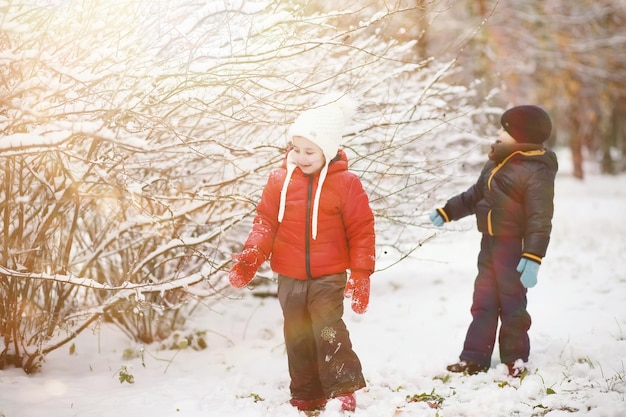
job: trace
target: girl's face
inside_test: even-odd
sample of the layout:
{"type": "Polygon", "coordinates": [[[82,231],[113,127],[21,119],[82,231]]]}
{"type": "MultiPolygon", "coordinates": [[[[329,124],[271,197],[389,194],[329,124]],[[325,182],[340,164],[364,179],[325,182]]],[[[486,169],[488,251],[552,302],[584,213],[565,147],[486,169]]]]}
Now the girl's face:
{"type": "Polygon", "coordinates": [[[325,158],[322,149],[310,140],[300,136],[294,136],[292,142],[293,150],[291,151],[295,153],[295,162],[305,175],[311,175],[320,171],[325,164],[325,158]]]}
{"type": "Polygon", "coordinates": [[[514,144],[518,142],[503,128],[502,128],[498,130],[496,143],[510,144],[514,144]]]}

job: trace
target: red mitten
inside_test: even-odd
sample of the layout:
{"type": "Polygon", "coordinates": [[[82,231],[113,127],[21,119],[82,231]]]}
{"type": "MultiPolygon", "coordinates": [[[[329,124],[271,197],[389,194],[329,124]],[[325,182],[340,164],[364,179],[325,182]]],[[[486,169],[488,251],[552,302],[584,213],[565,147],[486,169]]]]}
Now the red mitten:
{"type": "Polygon", "coordinates": [[[265,257],[261,251],[256,247],[247,247],[239,254],[233,254],[232,258],[235,263],[229,273],[229,280],[231,285],[236,288],[242,288],[249,284],[249,283],[254,277],[260,265],[265,261],[265,257]]]}
{"type": "Polygon", "coordinates": [[[352,303],[351,303],[353,311],[359,314],[363,314],[367,309],[369,303],[370,291],[370,277],[368,272],[364,271],[360,271],[352,271],[350,277],[347,282],[344,294],[345,298],[352,298],[352,303]]]}

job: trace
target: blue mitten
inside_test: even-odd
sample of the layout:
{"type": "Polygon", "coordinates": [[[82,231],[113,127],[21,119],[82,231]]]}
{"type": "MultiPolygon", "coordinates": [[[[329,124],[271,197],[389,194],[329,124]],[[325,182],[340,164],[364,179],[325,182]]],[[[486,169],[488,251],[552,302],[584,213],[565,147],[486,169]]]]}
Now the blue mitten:
{"type": "Polygon", "coordinates": [[[517,271],[521,273],[520,281],[525,288],[529,288],[534,287],[537,283],[537,279],[540,263],[526,258],[522,258],[519,263],[517,267],[517,271]]]}
{"type": "Polygon", "coordinates": [[[442,227],[444,225],[445,221],[443,217],[441,216],[437,210],[435,210],[430,214],[429,218],[434,225],[438,227],[442,227]]]}

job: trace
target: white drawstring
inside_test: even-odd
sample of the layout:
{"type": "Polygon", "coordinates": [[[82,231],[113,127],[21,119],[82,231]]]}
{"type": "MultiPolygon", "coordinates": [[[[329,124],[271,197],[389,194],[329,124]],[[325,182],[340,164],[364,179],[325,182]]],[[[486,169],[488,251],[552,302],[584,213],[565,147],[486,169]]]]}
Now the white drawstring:
{"type": "Polygon", "coordinates": [[[312,236],[313,240],[316,240],[318,225],[318,221],[320,198],[323,184],[327,175],[328,169],[327,163],[321,170],[317,188],[315,195],[314,203],[313,208],[312,231],[312,236]]]}
{"type": "Polygon", "coordinates": [[[282,222],[284,215],[286,203],[286,196],[288,187],[292,174],[296,167],[294,154],[291,150],[287,157],[286,166],[287,164],[287,171],[285,179],[281,190],[279,210],[278,217],[278,223],[282,222]]]}
{"type": "MultiPolygon", "coordinates": [[[[290,151],[287,157],[287,172],[281,191],[278,218],[278,223],[282,222],[285,213],[287,189],[294,170],[295,170],[296,166],[294,153],[290,151]]],[[[312,235],[313,240],[316,240],[318,225],[319,207],[321,196],[322,186],[328,173],[328,163],[321,169],[313,204],[312,235]]]]}

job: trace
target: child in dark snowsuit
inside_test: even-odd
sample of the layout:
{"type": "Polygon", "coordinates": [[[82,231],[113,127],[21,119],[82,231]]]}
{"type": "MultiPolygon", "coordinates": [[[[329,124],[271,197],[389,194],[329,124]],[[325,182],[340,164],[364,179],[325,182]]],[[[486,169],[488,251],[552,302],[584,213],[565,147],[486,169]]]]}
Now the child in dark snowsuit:
{"type": "Polygon", "coordinates": [[[291,405],[303,411],[323,409],[328,399],[339,399],[343,410],[354,411],[356,406],[355,392],[366,385],[359,358],[353,350],[348,331],[342,317],[344,296],[352,298],[352,309],[361,315],[368,307],[370,291],[370,277],[375,267],[375,235],[374,218],[367,195],[358,176],[348,170],[348,156],[338,147],[345,127],[355,106],[346,96],[331,100],[330,95],[323,104],[302,112],[291,127],[288,141],[290,146],[283,165],[271,173],[257,208],[257,213],[242,252],[233,256],[235,262],[229,274],[230,284],[237,288],[244,287],[251,281],[260,265],[269,258],[272,270],[278,274],[278,298],[284,315],[284,333],[290,377],[291,405]]]}
{"type": "Polygon", "coordinates": [[[555,153],[542,145],[551,135],[552,124],[548,114],[539,107],[531,105],[513,107],[503,113],[497,141],[492,145],[489,157],[476,183],[466,191],[448,200],[444,207],[436,209],[429,217],[438,228],[446,223],[475,213],[478,229],[482,234],[481,247],[478,259],[478,273],[475,283],[471,311],[473,319],[469,327],[459,362],[448,366],[448,371],[472,374],[489,370],[499,319],[501,323],[499,334],[500,360],[507,365],[511,376],[519,377],[525,369],[530,350],[528,331],[532,322],[527,310],[527,289],[536,285],[539,267],[548,247],[552,227],[554,183],[558,165],[555,153]]]}

